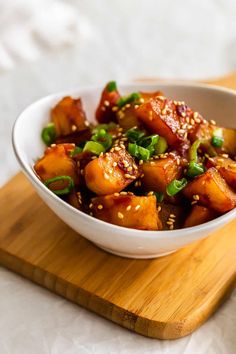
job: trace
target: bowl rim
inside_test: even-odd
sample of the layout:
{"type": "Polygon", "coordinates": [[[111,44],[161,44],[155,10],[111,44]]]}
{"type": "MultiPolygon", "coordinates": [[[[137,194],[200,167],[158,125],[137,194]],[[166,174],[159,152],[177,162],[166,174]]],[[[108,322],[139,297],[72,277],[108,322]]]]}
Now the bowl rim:
{"type": "MultiPolygon", "coordinates": [[[[154,239],[159,239],[166,238],[170,239],[179,237],[186,233],[189,235],[194,234],[196,231],[201,232],[201,231],[205,232],[218,228],[221,224],[231,220],[236,213],[236,208],[208,222],[198,225],[190,227],[173,230],[142,230],[120,226],[103,221],[75,208],[61,199],[46,187],[38,178],[34,172],[33,168],[21,159],[21,153],[18,148],[17,139],[17,133],[18,125],[25,113],[33,107],[43,102],[43,101],[70,94],[73,96],[72,92],[83,91],[84,93],[101,89],[105,86],[99,85],[89,85],[85,86],[77,87],[47,95],[40,98],[24,108],[15,120],[12,130],[12,144],[15,155],[21,168],[33,185],[35,184],[40,188],[42,192],[47,194],[64,209],[68,210],[74,214],[84,218],[89,222],[92,222],[99,227],[105,227],[113,233],[120,234],[120,233],[127,234],[131,237],[137,238],[154,239]]],[[[154,83],[131,82],[122,83],[118,86],[121,88],[141,86],[151,90],[154,89],[158,89],[158,85],[169,87],[176,87],[180,86],[185,87],[195,87],[212,91],[216,91],[230,94],[236,97],[236,90],[215,85],[182,80],[159,80],[154,83]]]]}

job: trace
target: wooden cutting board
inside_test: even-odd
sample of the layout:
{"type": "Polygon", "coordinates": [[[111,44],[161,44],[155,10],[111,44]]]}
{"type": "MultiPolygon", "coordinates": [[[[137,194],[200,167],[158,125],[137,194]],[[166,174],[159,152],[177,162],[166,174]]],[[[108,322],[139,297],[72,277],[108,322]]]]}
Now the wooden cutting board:
{"type": "MultiPolygon", "coordinates": [[[[218,307],[230,293],[235,285],[236,263],[236,220],[229,224],[206,239],[191,245],[171,255],[154,260],[135,260],[121,258],[104,252],[66,226],[40,199],[22,174],[19,174],[0,190],[0,264],[58,294],[126,328],[146,336],[164,339],[178,338],[189,334],[201,325],[218,307]]],[[[236,75],[226,79],[227,86],[236,87],[236,75]]],[[[225,84],[222,79],[218,84],[225,84]]]]}

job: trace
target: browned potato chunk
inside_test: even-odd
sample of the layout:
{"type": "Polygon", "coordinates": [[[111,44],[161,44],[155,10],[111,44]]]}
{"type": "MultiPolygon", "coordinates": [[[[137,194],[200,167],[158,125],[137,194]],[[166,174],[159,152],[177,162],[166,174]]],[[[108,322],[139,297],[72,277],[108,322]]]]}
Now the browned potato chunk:
{"type": "MultiPolygon", "coordinates": [[[[73,180],[76,185],[79,181],[76,172],[76,164],[73,160],[69,155],[69,151],[72,151],[74,148],[74,144],[60,144],[58,145],[52,146],[46,149],[44,156],[35,163],[34,167],[35,171],[42,181],[44,182],[49,179],[59,176],[70,176],[73,180]]],[[[64,182],[58,181],[50,184],[50,189],[55,190],[62,189],[66,187],[68,182],[64,181],[64,182]]]]}
{"type": "Polygon", "coordinates": [[[182,227],[186,211],[183,205],[174,205],[169,203],[163,202],[162,203],[158,203],[159,205],[158,210],[160,210],[159,213],[159,217],[162,223],[163,227],[163,229],[167,230],[178,229],[182,227]]]}
{"type": "Polygon", "coordinates": [[[224,149],[226,153],[228,153],[233,157],[235,157],[236,155],[236,129],[224,128],[222,128],[224,141],[223,145],[223,149],[224,149]]]}
{"type": "Polygon", "coordinates": [[[56,136],[59,137],[74,133],[77,131],[83,130],[87,127],[86,116],[84,111],[82,107],[82,103],[80,98],[74,99],[68,96],[63,98],[51,111],[51,118],[53,123],[55,124],[56,136]]]}
{"type": "Polygon", "coordinates": [[[236,162],[229,158],[226,158],[222,156],[217,156],[219,157],[209,158],[207,163],[207,167],[212,167],[212,166],[216,167],[219,172],[221,175],[231,187],[235,190],[236,188],[236,162]]]}
{"type": "Polygon", "coordinates": [[[128,105],[122,108],[118,111],[117,112],[117,120],[120,126],[121,127],[122,127],[124,131],[126,131],[134,127],[135,126],[139,127],[140,126],[140,122],[138,119],[136,111],[137,111],[134,104],[128,104],[128,105]]]}
{"type": "Polygon", "coordinates": [[[194,205],[191,210],[184,223],[184,226],[182,227],[190,227],[198,225],[209,221],[213,219],[217,216],[216,212],[206,207],[198,205],[194,205]]]}
{"type": "Polygon", "coordinates": [[[115,82],[112,88],[111,85],[112,82],[107,84],[102,92],[100,101],[95,113],[97,121],[100,123],[108,123],[112,121],[116,121],[116,110],[112,110],[116,105],[117,102],[120,97],[120,95],[116,87],[116,86],[115,82]]]}
{"type": "Polygon", "coordinates": [[[90,207],[95,217],[104,221],[117,225],[125,227],[146,230],[157,230],[162,228],[161,223],[158,217],[158,213],[156,209],[156,200],[155,196],[136,196],[127,194],[125,195],[119,195],[117,192],[117,195],[108,195],[106,196],[93,198],[90,207]]]}
{"type": "Polygon", "coordinates": [[[119,147],[115,147],[109,152],[88,163],[84,171],[85,180],[88,188],[95,193],[99,195],[103,195],[110,194],[121,191],[132,182],[139,176],[138,168],[133,159],[128,152],[124,149],[119,147]]]}
{"type": "Polygon", "coordinates": [[[199,203],[211,208],[220,213],[224,213],[234,208],[236,204],[236,195],[231,188],[227,185],[225,181],[221,176],[219,172],[213,166],[203,174],[197,177],[185,187],[183,191],[185,196],[192,201],[194,195],[198,195],[199,203]]]}
{"type": "Polygon", "coordinates": [[[170,155],[165,158],[160,158],[156,160],[144,162],[142,166],[141,165],[143,176],[141,179],[142,183],[142,186],[145,190],[166,193],[166,188],[169,183],[174,179],[178,179],[180,176],[182,168],[179,163],[181,159],[177,156],[170,155]]]}

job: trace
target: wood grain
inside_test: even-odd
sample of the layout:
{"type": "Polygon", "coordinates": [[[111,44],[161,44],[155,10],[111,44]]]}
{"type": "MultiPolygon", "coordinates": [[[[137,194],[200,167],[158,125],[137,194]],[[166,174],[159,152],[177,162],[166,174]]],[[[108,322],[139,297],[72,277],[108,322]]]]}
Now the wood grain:
{"type": "MultiPolygon", "coordinates": [[[[19,174],[0,190],[0,264],[60,295],[124,327],[146,336],[164,339],[178,338],[189,334],[201,325],[218,307],[229,294],[235,285],[236,263],[235,259],[236,251],[236,220],[229,224],[206,239],[191,245],[171,255],[154,260],[130,260],[111,255],[101,250],[77,234],[54,215],[36,194],[23,174],[19,174]]],[[[231,86],[236,88],[236,77],[232,76],[231,86]]]]}

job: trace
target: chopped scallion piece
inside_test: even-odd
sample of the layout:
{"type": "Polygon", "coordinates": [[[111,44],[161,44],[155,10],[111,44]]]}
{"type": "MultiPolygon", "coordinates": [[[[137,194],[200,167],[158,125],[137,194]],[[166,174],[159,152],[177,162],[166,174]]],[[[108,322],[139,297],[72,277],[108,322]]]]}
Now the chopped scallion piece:
{"type": "Polygon", "coordinates": [[[70,156],[73,157],[78,154],[82,152],[83,150],[84,149],[78,146],[76,147],[75,148],[75,149],[70,152],[70,156]]]}
{"type": "Polygon", "coordinates": [[[155,154],[157,155],[165,153],[168,147],[168,146],[167,142],[165,138],[160,136],[158,141],[156,145],[155,146],[155,154]]]}
{"type": "Polygon", "coordinates": [[[172,181],[172,182],[167,185],[166,190],[166,191],[169,196],[173,196],[175,195],[183,189],[187,184],[188,183],[186,178],[182,178],[181,180],[176,180],[176,179],[172,181]]]}
{"type": "Polygon", "coordinates": [[[104,146],[105,150],[109,149],[111,147],[112,143],[112,136],[103,129],[100,129],[97,133],[93,135],[91,139],[96,142],[99,143],[104,146]]]}
{"type": "Polygon", "coordinates": [[[126,105],[126,104],[131,103],[138,101],[141,97],[140,93],[136,92],[135,92],[131,94],[130,95],[121,97],[117,102],[117,106],[120,108],[121,108],[126,105]]]}
{"type": "Polygon", "coordinates": [[[133,156],[139,159],[139,160],[143,160],[145,161],[149,159],[150,157],[150,151],[147,149],[137,145],[138,144],[129,143],[128,146],[128,152],[133,156]]]}
{"type": "Polygon", "coordinates": [[[140,130],[136,128],[132,128],[128,130],[125,135],[126,135],[126,137],[130,140],[128,141],[135,142],[136,142],[142,138],[145,134],[145,132],[140,130]]]}
{"type": "Polygon", "coordinates": [[[204,166],[200,165],[200,164],[193,161],[190,161],[187,171],[187,176],[191,178],[193,178],[199,175],[204,173],[205,171],[204,166]]]}
{"type": "Polygon", "coordinates": [[[213,146],[217,148],[223,147],[222,146],[224,142],[224,138],[219,136],[214,135],[211,140],[212,147],[213,146]]]}
{"type": "Polygon", "coordinates": [[[107,131],[111,130],[117,127],[117,124],[113,123],[115,122],[111,122],[107,124],[100,124],[96,125],[92,131],[93,135],[94,134],[98,133],[101,129],[103,129],[107,131]]]}
{"type": "Polygon", "coordinates": [[[48,179],[44,182],[45,186],[49,188],[53,193],[57,195],[64,195],[70,193],[74,186],[74,182],[72,178],[69,176],[59,176],[52,178],[48,179]],[[52,184],[52,183],[60,181],[62,182],[64,181],[68,181],[68,185],[65,188],[61,189],[53,190],[48,187],[52,184]]]}
{"type": "Polygon", "coordinates": [[[88,141],[87,143],[86,141],[85,147],[84,145],[83,151],[88,151],[96,155],[100,155],[100,153],[105,152],[105,149],[103,145],[97,142],[93,141],[88,141]]]}
{"type": "Polygon", "coordinates": [[[108,92],[112,92],[117,90],[117,86],[116,81],[112,81],[108,83],[107,86],[107,90],[108,92]]]}
{"type": "Polygon", "coordinates": [[[155,151],[155,146],[158,142],[159,138],[159,135],[153,135],[146,137],[142,139],[139,141],[138,142],[141,146],[149,150],[150,151],[150,155],[154,155],[153,154],[155,151]]]}
{"type": "Polygon", "coordinates": [[[42,139],[47,146],[49,146],[53,143],[54,143],[56,136],[55,126],[54,123],[50,123],[45,127],[43,129],[41,135],[42,139]]]}
{"type": "Polygon", "coordinates": [[[158,202],[162,202],[164,198],[164,194],[160,192],[154,192],[154,194],[158,202]]]}

